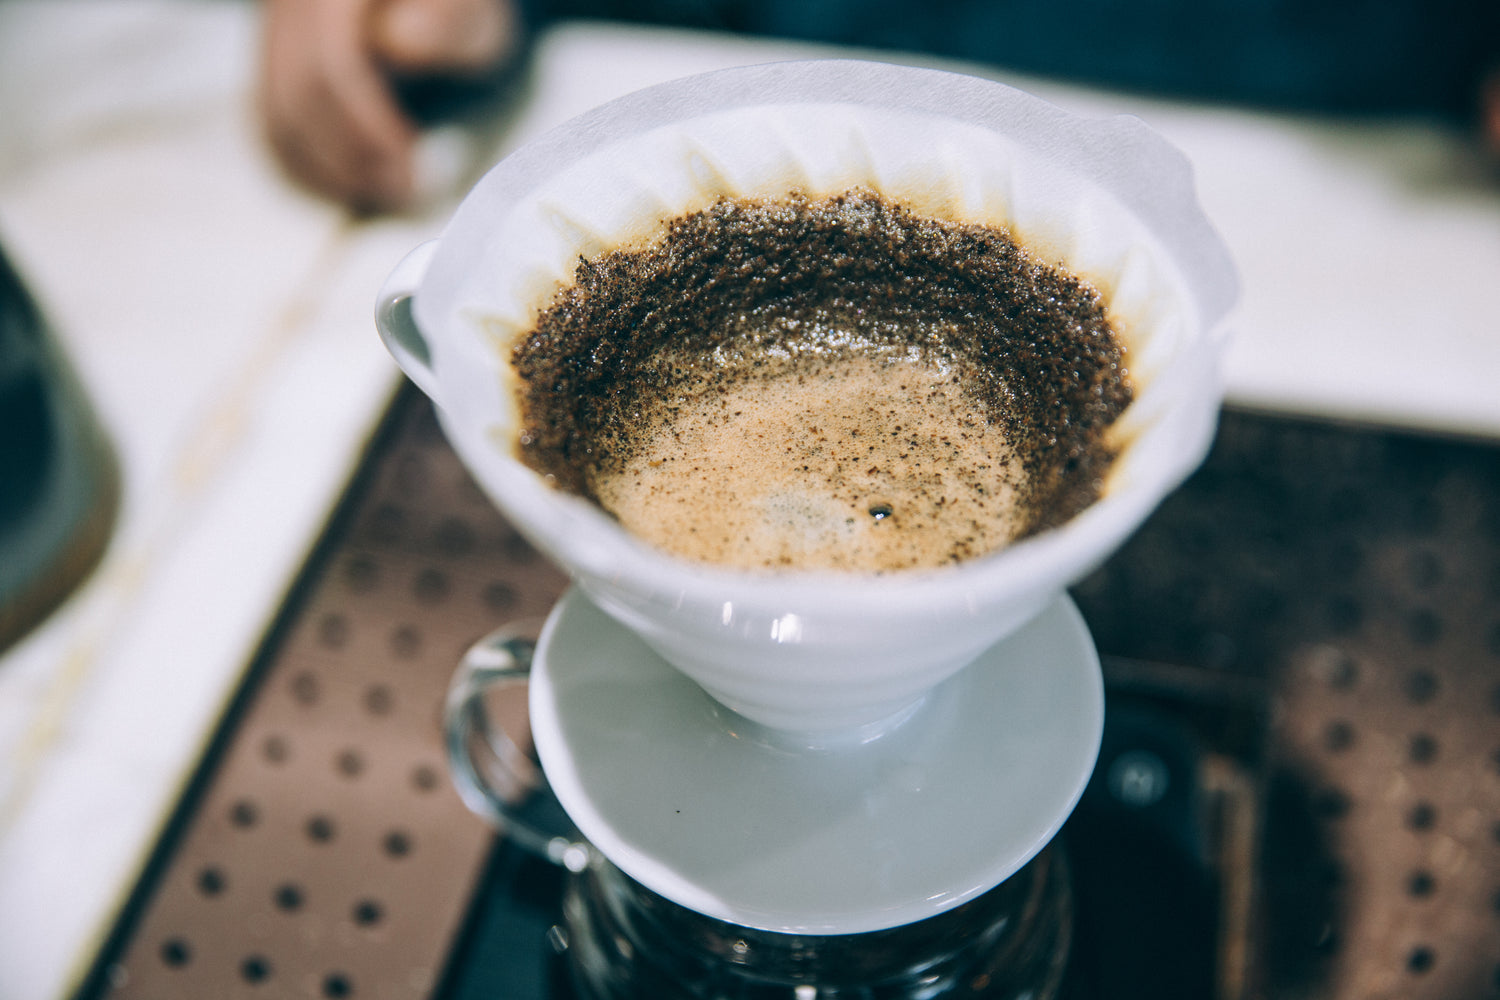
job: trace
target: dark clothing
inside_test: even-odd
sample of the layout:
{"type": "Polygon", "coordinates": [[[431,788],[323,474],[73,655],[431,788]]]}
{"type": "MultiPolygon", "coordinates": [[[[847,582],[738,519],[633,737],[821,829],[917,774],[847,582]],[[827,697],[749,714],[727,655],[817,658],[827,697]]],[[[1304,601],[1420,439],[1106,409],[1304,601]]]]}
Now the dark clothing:
{"type": "Polygon", "coordinates": [[[926,53],[984,63],[1028,73],[1159,94],[1273,107],[1342,112],[1465,115],[1473,109],[1479,78],[1500,59],[1500,2],[1493,0],[1131,0],[687,0],[534,0],[538,15],[613,18],[926,53]]]}

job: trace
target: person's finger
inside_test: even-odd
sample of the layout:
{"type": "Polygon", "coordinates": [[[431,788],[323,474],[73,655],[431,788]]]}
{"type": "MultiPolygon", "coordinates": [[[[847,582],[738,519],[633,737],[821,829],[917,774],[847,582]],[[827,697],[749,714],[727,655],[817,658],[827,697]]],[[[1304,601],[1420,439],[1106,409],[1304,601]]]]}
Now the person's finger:
{"type": "Polygon", "coordinates": [[[287,171],[305,186],[359,209],[397,208],[410,197],[415,130],[399,107],[366,42],[371,0],[272,0],[268,3],[261,101],[268,139],[287,171]]]}
{"type": "Polygon", "coordinates": [[[476,75],[488,72],[513,54],[519,40],[519,28],[512,0],[377,0],[371,19],[371,43],[373,51],[395,71],[408,75],[476,75]]]}

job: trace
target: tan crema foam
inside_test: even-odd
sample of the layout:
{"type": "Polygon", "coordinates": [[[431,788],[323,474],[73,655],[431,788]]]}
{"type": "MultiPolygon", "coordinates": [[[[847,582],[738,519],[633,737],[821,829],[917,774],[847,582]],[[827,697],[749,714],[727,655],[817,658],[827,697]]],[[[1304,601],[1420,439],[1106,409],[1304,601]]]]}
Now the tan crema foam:
{"type": "Polygon", "coordinates": [[[1024,528],[1014,497],[1021,470],[1001,429],[989,423],[946,365],[904,357],[850,353],[813,363],[791,361],[674,403],[651,437],[618,471],[600,472],[591,484],[598,502],[640,538],[686,558],[736,567],[879,571],[946,564],[980,555],[1010,543],[1024,528]]]}

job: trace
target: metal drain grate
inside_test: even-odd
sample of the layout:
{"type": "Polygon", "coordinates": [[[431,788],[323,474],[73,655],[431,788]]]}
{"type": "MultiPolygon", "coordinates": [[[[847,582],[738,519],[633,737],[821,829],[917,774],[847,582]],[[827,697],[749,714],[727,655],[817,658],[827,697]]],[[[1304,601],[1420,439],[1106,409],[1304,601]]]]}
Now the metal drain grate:
{"type": "Polygon", "coordinates": [[[1263,908],[1259,977],[1264,995],[1281,998],[1500,998],[1500,447],[1230,412],[1207,464],[1102,571],[1079,588],[1080,602],[1104,652],[1193,667],[1205,675],[1253,677],[1267,682],[1273,713],[1264,777],[1269,809],[1260,879],[1263,908]]]}
{"type": "Polygon", "coordinates": [[[457,661],[468,645],[506,619],[546,614],[565,581],[502,521],[443,443],[429,407],[408,390],[400,396],[345,510],[338,514],[266,647],[217,747],[144,884],[155,889],[135,903],[128,934],[96,976],[95,994],[112,998],[425,997],[434,992],[488,855],[492,834],[460,804],[448,780],[439,726],[443,695],[457,661]]]}
{"type": "MultiPolygon", "coordinates": [[[[1264,791],[1257,929],[1228,947],[1250,956],[1248,996],[1277,998],[1497,1000],[1500,996],[1500,446],[1229,412],[1210,460],[1107,565],[1075,591],[1116,680],[1111,711],[1119,723],[1122,692],[1170,721],[1190,714],[1200,741],[1243,765],[1264,791]],[[1215,708],[1269,698],[1273,709],[1265,747],[1250,713],[1215,708]]],[[[491,837],[449,789],[439,736],[439,703],[454,665],[470,642],[505,620],[545,613],[564,581],[516,537],[474,488],[440,435],[425,400],[405,390],[292,598],[84,995],[89,998],[547,996],[540,974],[548,900],[509,909],[496,901],[555,892],[555,882],[516,875],[521,863],[503,853],[487,874],[491,837]],[[468,937],[459,938],[476,891],[481,899],[468,937]],[[500,965],[529,967],[507,987],[500,965]]],[[[1100,933],[1131,920],[1124,909],[1098,912],[1100,933]]],[[[1141,995],[1112,981],[1111,996],[1141,995]]],[[[1096,833],[1114,854],[1112,829],[1096,833]]]]}

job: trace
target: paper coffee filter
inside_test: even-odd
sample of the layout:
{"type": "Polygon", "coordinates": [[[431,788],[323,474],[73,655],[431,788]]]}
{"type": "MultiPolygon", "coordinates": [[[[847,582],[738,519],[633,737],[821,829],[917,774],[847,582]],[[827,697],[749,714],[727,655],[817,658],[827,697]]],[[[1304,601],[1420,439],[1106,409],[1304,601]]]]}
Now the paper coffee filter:
{"type": "MultiPolygon", "coordinates": [[[[428,339],[448,426],[471,441],[465,456],[471,465],[511,461],[518,418],[508,359],[513,347],[573,277],[579,262],[617,248],[642,245],[660,235],[667,220],[708,207],[722,197],[779,198],[795,191],[815,198],[866,187],[924,216],[1003,227],[1037,257],[1080,275],[1100,292],[1124,344],[1136,398],[1113,432],[1126,448],[1107,485],[1106,498],[1146,488],[1128,516],[1136,519],[1201,460],[1217,399],[1218,327],[1235,295],[1235,278],[1223,246],[1196,208],[1186,160],[1136,119],[1083,120],[1002,84],[944,72],[846,60],[745,67],[649,88],[577,118],[503,161],[477,185],[444,233],[413,306],[419,328],[456,334],[428,339]]],[[[591,505],[540,501],[539,484],[500,483],[481,474],[500,500],[525,504],[560,537],[533,539],[564,561],[587,559],[590,547],[639,544],[594,533],[617,533],[591,505]]]]}

